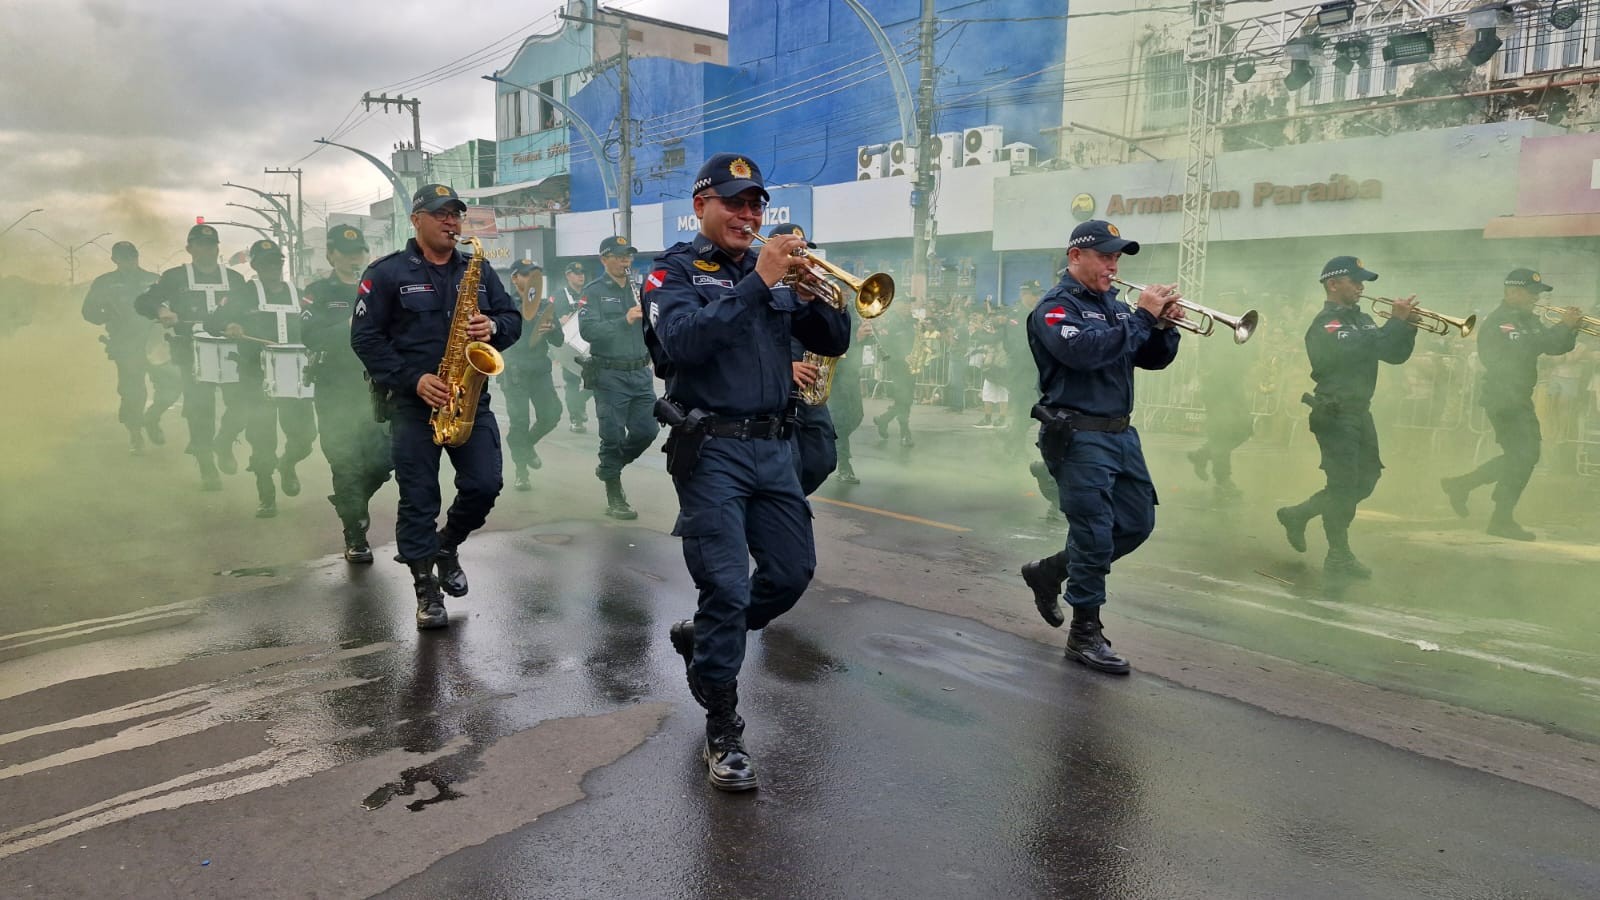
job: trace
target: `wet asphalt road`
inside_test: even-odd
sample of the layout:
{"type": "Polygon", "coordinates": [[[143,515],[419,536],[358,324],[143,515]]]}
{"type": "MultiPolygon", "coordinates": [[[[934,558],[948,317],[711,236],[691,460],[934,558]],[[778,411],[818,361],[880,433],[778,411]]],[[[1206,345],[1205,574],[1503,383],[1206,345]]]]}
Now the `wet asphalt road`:
{"type": "MultiPolygon", "coordinates": [[[[658,530],[581,521],[478,536],[463,549],[473,586],[446,633],[418,634],[411,624],[406,573],[391,563],[351,572],[337,560],[240,577],[221,595],[0,640],[0,881],[8,895],[534,897],[1600,897],[1600,811],[1565,797],[1138,673],[1127,679],[1100,677],[1064,661],[1057,646],[881,598],[891,585],[817,583],[796,611],[753,640],[741,694],[763,789],[734,797],[709,790],[696,751],[702,725],[664,631],[694,605],[676,541],[658,530]],[[18,647],[48,637],[48,653],[18,647]]],[[[929,578],[956,577],[960,550],[927,557],[929,578]]]]}

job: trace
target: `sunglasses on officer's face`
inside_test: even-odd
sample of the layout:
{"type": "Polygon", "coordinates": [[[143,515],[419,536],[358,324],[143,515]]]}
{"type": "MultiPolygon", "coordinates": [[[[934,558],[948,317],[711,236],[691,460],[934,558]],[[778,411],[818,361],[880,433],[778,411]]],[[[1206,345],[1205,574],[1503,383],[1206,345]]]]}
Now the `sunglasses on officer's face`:
{"type": "Polygon", "coordinates": [[[738,214],[747,210],[753,214],[762,214],[768,206],[768,202],[758,198],[748,198],[740,196],[730,197],[725,197],[715,194],[708,193],[701,196],[718,200],[732,213],[738,214]]]}

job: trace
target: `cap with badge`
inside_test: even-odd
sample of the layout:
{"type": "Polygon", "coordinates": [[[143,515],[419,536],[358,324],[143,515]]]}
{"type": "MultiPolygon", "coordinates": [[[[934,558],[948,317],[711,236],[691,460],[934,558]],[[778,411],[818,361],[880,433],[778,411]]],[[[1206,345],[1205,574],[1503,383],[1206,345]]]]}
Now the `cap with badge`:
{"type": "Polygon", "coordinates": [[[1129,255],[1136,255],[1140,249],[1138,242],[1122,238],[1116,226],[1103,220],[1089,220],[1075,227],[1072,232],[1067,245],[1067,249],[1092,249],[1102,253],[1123,253],[1129,255]]]}
{"type": "Polygon", "coordinates": [[[1533,293],[1542,293],[1552,291],[1553,287],[1543,281],[1541,274],[1536,271],[1525,268],[1519,268],[1511,271],[1506,277],[1503,283],[1506,286],[1523,288],[1533,293]]]}
{"type": "Polygon", "coordinates": [[[451,186],[440,184],[424,184],[413,196],[412,212],[433,212],[449,206],[458,212],[465,212],[467,206],[451,186]]]}
{"type": "Polygon", "coordinates": [[[279,245],[269,239],[263,239],[252,243],[249,249],[249,257],[251,261],[270,259],[275,259],[281,262],[285,258],[279,245]]]}
{"type": "Polygon", "coordinates": [[[525,275],[537,271],[542,271],[542,266],[530,259],[520,259],[513,263],[510,269],[510,274],[515,275],[525,275]]]}
{"type": "Polygon", "coordinates": [[[577,274],[581,276],[586,276],[586,270],[582,262],[574,260],[568,263],[564,271],[569,274],[577,274]]]}
{"type": "Polygon", "coordinates": [[[746,157],[730,153],[721,153],[713,156],[701,167],[693,184],[692,193],[696,194],[712,188],[718,196],[731,197],[753,188],[758,190],[763,200],[770,200],[770,196],[766,190],[760,168],[746,157]]]}
{"type": "Polygon", "coordinates": [[[803,227],[797,224],[788,223],[776,226],[770,231],[768,237],[790,234],[796,235],[806,241],[806,246],[811,249],[817,249],[817,245],[810,240],[803,227]]]}
{"type": "Polygon", "coordinates": [[[1331,259],[1325,265],[1319,278],[1319,282],[1325,282],[1332,278],[1346,276],[1357,281],[1375,281],[1379,278],[1378,274],[1367,269],[1363,266],[1361,260],[1352,256],[1339,256],[1331,259]]]}
{"type": "Polygon", "coordinates": [[[356,228],[349,226],[337,226],[330,229],[327,234],[327,243],[328,249],[344,252],[367,249],[367,243],[363,232],[356,228]]]}
{"type": "Polygon", "coordinates": [[[607,237],[601,242],[598,252],[599,256],[635,254],[638,249],[630,245],[627,239],[620,236],[607,237]]]}
{"type": "Polygon", "coordinates": [[[210,243],[215,244],[219,243],[218,233],[213,226],[205,224],[196,224],[188,231],[187,243],[210,243]]]}

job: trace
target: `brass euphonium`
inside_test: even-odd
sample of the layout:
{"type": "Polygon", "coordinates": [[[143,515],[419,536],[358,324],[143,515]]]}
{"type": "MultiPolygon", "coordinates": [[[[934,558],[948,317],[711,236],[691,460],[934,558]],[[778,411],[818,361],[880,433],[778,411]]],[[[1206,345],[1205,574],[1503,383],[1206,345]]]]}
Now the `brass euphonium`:
{"type": "Polygon", "coordinates": [[[451,396],[443,407],[433,410],[430,416],[435,445],[455,447],[465,444],[470,436],[483,386],[487,377],[504,372],[505,364],[502,354],[488,343],[470,340],[467,335],[467,322],[479,313],[477,298],[484,256],[481,243],[475,236],[464,239],[471,244],[473,253],[459,286],[447,344],[437,374],[445,383],[451,396]]]}
{"type": "MultiPolygon", "coordinates": [[[[838,281],[853,293],[856,312],[862,319],[871,319],[883,315],[892,303],[895,293],[895,285],[892,277],[886,273],[877,273],[861,280],[839,267],[802,249],[795,254],[797,262],[783,283],[816,297],[835,309],[844,312],[847,307],[838,281]]],[[[818,367],[819,377],[811,386],[798,388],[795,395],[809,407],[826,404],[838,359],[804,351],[802,361],[818,367]]],[[[766,240],[754,229],[746,226],[744,231],[756,241],[765,244],[766,240]]]]}

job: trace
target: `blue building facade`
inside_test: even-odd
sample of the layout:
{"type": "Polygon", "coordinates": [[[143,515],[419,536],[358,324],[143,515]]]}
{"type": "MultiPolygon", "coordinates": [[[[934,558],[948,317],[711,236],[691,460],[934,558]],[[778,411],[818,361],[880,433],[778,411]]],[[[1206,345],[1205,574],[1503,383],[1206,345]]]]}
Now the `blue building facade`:
{"type": "MultiPolygon", "coordinates": [[[[893,85],[866,27],[841,0],[730,0],[727,66],[659,59],[634,60],[631,72],[633,117],[639,128],[632,196],[636,205],[686,198],[694,172],[707,155],[726,150],[746,153],[759,162],[771,184],[830,184],[857,180],[857,148],[902,138],[893,85]]],[[[935,134],[988,125],[1002,127],[1005,141],[1050,148],[1055,139],[1044,131],[1061,124],[1067,5],[1043,7],[1034,0],[940,0],[935,44],[938,67],[935,134]]],[[[897,49],[914,92],[918,82],[919,0],[864,0],[897,49]]],[[[597,78],[574,96],[571,105],[592,124],[616,138],[617,88],[614,73],[597,78]]],[[[596,166],[574,158],[571,175],[572,209],[593,210],[609,207],[596,166]]]]}

